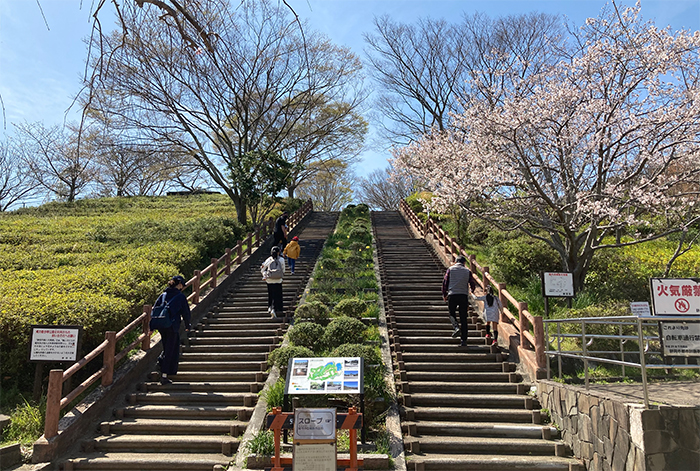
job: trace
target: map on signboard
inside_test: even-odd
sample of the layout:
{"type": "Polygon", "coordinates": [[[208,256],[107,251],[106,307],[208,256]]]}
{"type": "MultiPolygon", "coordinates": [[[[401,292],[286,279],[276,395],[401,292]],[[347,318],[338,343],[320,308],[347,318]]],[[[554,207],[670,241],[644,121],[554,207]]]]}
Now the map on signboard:
{"type": "Polygon", "coordinates": [[[293,358],[288,372],[286,384],[287,393],[310,394],[349,394],[360,393],[362,388],[362,363],[358,357],[339,357],[337,358],[293,358]]]}
{"type": "Polygon", "coordinates": [[[544,296],[549,297],[574,297],[573,274],[571,273],[553,273],[545,272],[543,275],[543,288],[544,296]]]}

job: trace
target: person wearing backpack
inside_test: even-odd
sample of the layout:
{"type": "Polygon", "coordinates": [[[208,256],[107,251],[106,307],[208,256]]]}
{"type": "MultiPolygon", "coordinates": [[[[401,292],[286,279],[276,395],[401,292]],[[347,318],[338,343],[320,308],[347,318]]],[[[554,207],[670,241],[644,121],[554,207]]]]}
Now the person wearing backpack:
{"type": "Polygon", "coordinates": [[[268,311],[272,317],[283,317],[283,296],[282,283],[285,267],[284,258],[280,256],[280,247],[276,245],[271,248],[271,256],[265,260],[260,269],[263,279],[267,283],[268,297],[268,311]]]}
{"type": "Polygon", "coordinates": [[[158,330],[161,336],[163,350],[158,359],[158,363],[161,371],[161,384],[171,384],[172,380],[168,377],[177,374],[179,362],[180,344],[180,331],[181,321],[185,322],[185,330],[189,331],[191,327],[191,314],[189,305],[187,299],[183,293],[186,283],[185,279],[178,274],[168,281],[168,286],[155,303],[154,307],[154,311],[158,308],[164,307],[168,315],[171,322],[169,327],[159,327],[158,330]]]}

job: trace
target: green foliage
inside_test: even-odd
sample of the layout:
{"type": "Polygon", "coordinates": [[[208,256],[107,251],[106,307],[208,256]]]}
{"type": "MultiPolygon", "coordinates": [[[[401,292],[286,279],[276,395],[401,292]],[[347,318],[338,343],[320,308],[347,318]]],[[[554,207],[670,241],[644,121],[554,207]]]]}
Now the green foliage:
{"type": "Polygon", "coordinates": [[[340,301],[334,308],[332,312],[332,317],[339,317],[343,316],[360,319],[367,310],[367,303],[357,298],[353,297],[354,298],[347,298],[340,301]]]}
{"type": "Polygon", "coordinates": [[[425,209],[423,205],[423,202],[429,194],[419,192],[413,194],[409,196],[405,199],[406,202],[413,211],[416,214],[425,212],[425,209]]]}
{"type": "Polygon", "coordinates": [[[17,406],[10,414],[10,424],[3,432],[3,442],[12,443],[17,442],[29,446],[39,437],[43,434],[44,424],[43,416],[44,417],[46,401],[44,397],[39,401],[39,405],[32,405],[22,397],[23,403],[17,406]]]}
{"type": "Polygon", "coordinates": [[[265,400],[266,404],[266,408],[267,412],[271,412],[274,407],[282,407],[283,403],[285,387],[285,378],[279,378],[273,385],[266,389],[260,392],[260,396],[265,400]]]}
{"type": "Polygon", "coordinates": [[[283,367],[287,367],[290,358],[307,358],[315,356],[313,351],[307,347],[290,345],[278,348],[274,350],[270,353],[268,361],[271,366],[283,367]]]}
{"type": "Polygon", "coordinates": [[[305,301],[307,303],[318,302],[323,304],[327,306],[333,302],[332,296],[329,293],[319,292],[317,293],[313,293],[306,296],[305,301]]]}
{"type": "Polygon", "coordinates": [[[366,368],[368,368],[372,365],[382,365],[381,355],[377,347],[355,343],[346,343],[338,346],[333,349],[330,354],[331,357],[360,357],[364,359],[366,368]]]}
{"type": "Polygon", "coordinates": [[[323,337],[323,342],[326,347],[331,348],[335,348],[343,344],[350,343],[363,343],[363,333],[366,328],[365,324],[361,321],[357,319],[346,317],[340,317],[332,320],[326,328],[323,337]]]}
{"type": "Polygon", "coordinates": [[[534,274],[544,271],[556,271],[561,269],[561,263],[558,254],[543,242],[526,237],[520,237],[515,239],[504,241],[494,247],[492,254],[492,260],[495,266],[493,270],[497,279],[503,280],[507,284],[523,285],[534,274]]]}
{"type": "Polygon", "coordinates": [[[619,250],[604,250],[595,256],[585,280],[586,290],[601,301],[614,300],[641,301],[650,301],[648,278],[652,275],[648,269],[649,265],[644,263],[640,264],[636,258],[619,250]]]}
{"type": "Polygon", "coordinates": [[[321,325],[311,322],[305,322],[296,324],[290,328],[287,335],[290,341],[293,345],[309,348],[315,352],[322,347],[322,341],[324,334],[324,329],[321,325]]]}
{"type": "Polygon", "coordinates": [[[243,200],[249,205],[256,205],[262,202],[264,198],[275,195],[285,188],[289,181],[294,164],[287,161],[278,154],[274,152],[263,150],[254,150],[231,158],[228,164],[229,176],[232,181],[236,182],[236,186],[243,200]]]}
{"type": "Polygon", "coordinates": [[[329,310],[327,306],[321,302],[317,301],[311,301],[300,305],[295,311],[294,316],[295,322],[299,322],[301,320],[309,320],[312,322],[319,324],[324,324],[329,318],[329,310]]]}
{"type": "Polygon", "coordinates": [[[326,271],[334,271],[338,270],[342,267],[342,263],[340,260],[333,258],[324,258],[318,267],[326,271]]]}
{"type": "Polygon", "coordinates": [[[247,444],[246,450],[251,454],[255,454],[265,456],[273,456],[275,451],[274,440],[274,435],[272,431],[268,430],[261,430],[255,434],[251,440],[247,444]]]}

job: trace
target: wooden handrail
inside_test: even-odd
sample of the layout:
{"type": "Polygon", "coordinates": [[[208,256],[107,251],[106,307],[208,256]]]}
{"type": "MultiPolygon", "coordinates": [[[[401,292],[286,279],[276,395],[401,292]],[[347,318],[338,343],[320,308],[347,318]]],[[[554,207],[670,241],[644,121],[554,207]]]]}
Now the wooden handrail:
{"type": "Polygon", "coordinates": [[[445,230],[430,217],[423,224],[405,200],[402,200],[399,206],[399,210],[413,228],[417,234],[422,234],[424,238],[430,235],[435,239],[437,248],[441,248],[445,256],[449,257],[458,254],[464,255],[470,262],[470,267],[475,276],[476,283],[484,290],[489,284],[497,288],[500,301],[503,306],[502,319],[515,326],[520,332],[521,349],[532,350],[529,345],[533,345],[537,366],[539,368],[546,368],[544,332],[542,316],[533,316],[527,309],[527,303],[523,303],[515,299],[507,290],[505,284],[497,282],[489,272],[489,268],[477,263],[474,256],[469,254],[447,234],[445,230]],[[508,309],[508,302],[517,309],[517,315],[508,309]],[[531,325],[535,335],[530,330],[531,325]]]}
{"type": "MultiPolygon", "coordinates": [[[[93,350],[66,370],[50,370],[45,419],[44,438],[48,440],[58,435],[58,425],[61,410],[69,404],[90,386],[101,378],[103,387],[112,384],[115,364],[127,355],[130,350],[140,343],[143,351],[150,349],[150,338],[152,334],[149,327],[151,305],[144,305],[142,314],[132,321],[117,333],[111,331],[105,333],[105,340],[93,350]],[[62,392],[64,382],[94,359],[103,353],[103,365],[100,369],[63,397],[62,392]],[[130,344],[116,354],[116,343],[130,332],[136,329],[140,325],[143,332],[130,344]]],[[[192,287],[192,293],[186,300],[198,304],[202,288],[209,286],[216,287],[219,276],[223,274],[230,274],[233,265],[237,265],[243,262],[243,241],[239,240],[234,249],[227,249],[224,255],[217,259],[212,257],[210,265],[203,270],[196,270],[193,277],[188,280],[185,287],[192,287]],[[202,277],[208,274],[211,276],[203,283],[202,277]],[[233,261],[231,255],[235,249],[237,256],[233,261]],[[218,265],[222,263],[226,265],[219,270],[218,265]]],[[[262,245],[263,240],[270,235],[275,223],[270,219],[257,230],[247,235],[245,254],[252,255],[252,236],[256,233],[255,242],[256,246],[262,245]]],[[[290,216],[288,225],[290,230],[309,213],[314,210],[310,199],[290,216]]]]}

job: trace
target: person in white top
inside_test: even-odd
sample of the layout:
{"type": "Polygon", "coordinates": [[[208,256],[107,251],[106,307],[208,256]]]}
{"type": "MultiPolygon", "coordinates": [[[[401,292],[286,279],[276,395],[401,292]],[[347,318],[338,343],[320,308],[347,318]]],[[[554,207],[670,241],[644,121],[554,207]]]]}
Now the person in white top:
{"type": "Polygon", "coordinates": [[[498,324],[502,309],[501,301],[494,295],[493,289],[490,285],[486,295],[477,297],[474,299],[484,302],[483,313],[484,319],[486,323],[486,329],[487,333],[486,336],[487,344],[496,345],[498,338],[498,324]],[[491,334],[491,326],[493,326],[493,340],[491,334]]]}
{"type": "Polygon", "coordinates": [[[272,317],[283,317],[283,295],[282,284],[285,267],[285,263],[284,258],[280,256],[280,250],[279,246],[273,246],[271,250],[271,256],[265,260],[260,269],[263,279],[267,283],[268,297],[268,311],[272,317]]]}

